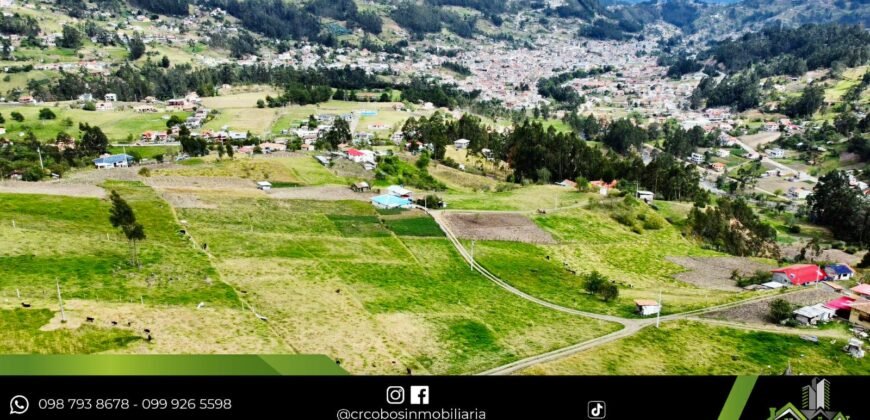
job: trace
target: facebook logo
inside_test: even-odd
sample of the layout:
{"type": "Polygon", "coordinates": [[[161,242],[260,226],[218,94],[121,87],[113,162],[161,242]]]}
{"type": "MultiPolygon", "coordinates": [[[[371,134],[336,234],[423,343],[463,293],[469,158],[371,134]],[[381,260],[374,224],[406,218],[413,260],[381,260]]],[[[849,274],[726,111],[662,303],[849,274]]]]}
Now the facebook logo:
{"type": "Polygon", "coordinates": [[[429,405],[429,386],[410,386],[410,401],[412,405],[429,405]]]}

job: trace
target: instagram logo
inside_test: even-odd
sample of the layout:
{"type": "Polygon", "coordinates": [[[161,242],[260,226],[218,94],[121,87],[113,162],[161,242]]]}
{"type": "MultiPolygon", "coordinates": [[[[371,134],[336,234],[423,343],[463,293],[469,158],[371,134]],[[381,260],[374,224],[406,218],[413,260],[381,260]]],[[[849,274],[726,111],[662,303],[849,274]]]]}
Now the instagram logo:
{"type": "Polygon", "coordinates": [[[388,404],[392,405],[396,405],[403,404],[405,400],[405,391],[403,387],[399,386],[391,386],[386,389],[386,400],[388,404]]]}

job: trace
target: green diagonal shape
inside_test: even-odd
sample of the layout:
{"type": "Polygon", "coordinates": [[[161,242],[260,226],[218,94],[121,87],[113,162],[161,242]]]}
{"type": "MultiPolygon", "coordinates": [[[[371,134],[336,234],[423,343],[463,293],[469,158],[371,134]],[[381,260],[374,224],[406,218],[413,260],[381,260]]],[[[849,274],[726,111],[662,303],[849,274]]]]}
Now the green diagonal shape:
{"type": "Polygon", "coordinates": [[[720,414],[718,420],[739,420],[752,392],[758,378],[757,376],[741,376],[737,377],[720,414]]]}

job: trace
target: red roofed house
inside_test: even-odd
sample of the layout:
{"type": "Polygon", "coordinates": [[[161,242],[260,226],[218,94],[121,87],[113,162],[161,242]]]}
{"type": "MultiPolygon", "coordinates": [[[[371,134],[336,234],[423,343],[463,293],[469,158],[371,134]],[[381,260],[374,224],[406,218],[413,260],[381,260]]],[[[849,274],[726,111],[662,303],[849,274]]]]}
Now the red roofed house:
{"type": "Polygon", "coordinates": [[[862,297],[866,298],[870,298],[870,284],[860,284],[850,289],[852,291],[862,297]]]}
{"type": "Polygon", "coordinates": [[[347,158],[355,162],[360,162],[364,159],[365,154],[359,150],[354,148],[350,148],[346,150],[347,158]]]}
{"type": "Polygon", "coordinates": [[[817,265],[811,264],[797,264],[772,270],[774,281],[787,285],[804,285],[821,281],[826,279],[827,275],[817,265]]]}
{"type": "Polygon", "coordinates": [[[838,298],[827,302],[824,306],[831,309],[835,311],[837,316],[847,319],[849,319],[852,305],[855,300],[854,298],[847,296],[842,296],[838,298]]]}

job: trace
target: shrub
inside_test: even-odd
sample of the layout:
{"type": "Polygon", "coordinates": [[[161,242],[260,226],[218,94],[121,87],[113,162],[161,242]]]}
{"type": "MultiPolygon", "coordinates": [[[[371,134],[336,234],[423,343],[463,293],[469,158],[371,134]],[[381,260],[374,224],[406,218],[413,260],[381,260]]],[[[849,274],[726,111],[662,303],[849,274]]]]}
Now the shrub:
{"type": "Polygon", "coordinates": [[[145,167],[142,167],[138,172],[139,175],[145,177],[149,177],[151,176],[151,172],[149,168],[145,167]]]}
{"type": "Polygon", "coordinates": [[[770,302],[769,307],[769,317],[771,321],[777,323],[781,323],[787,320],[791,319],[793,309],[791,304],[783,298],[778,298],[770,302]]]}
{"type": "Polygon", "coordinates": [[[56,119],[56,115],[55,114],[51,109],[47,108],[43,108],[39,110],[38,118],[41,120],[52,120],[56,119]]]}
{"type": "Polygon", "coordinates": [[[866,252],[868,253],[865,253],[862,259],[857,265],[858,268],[866,268],[870,267],[870,251],[866,252]]]}

